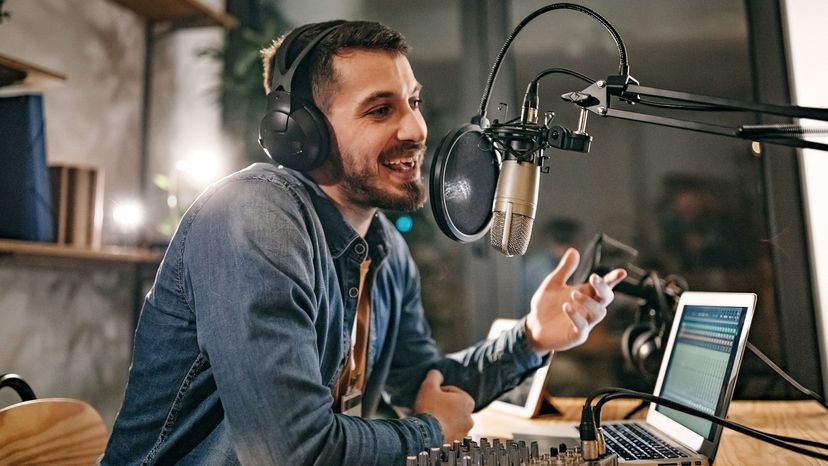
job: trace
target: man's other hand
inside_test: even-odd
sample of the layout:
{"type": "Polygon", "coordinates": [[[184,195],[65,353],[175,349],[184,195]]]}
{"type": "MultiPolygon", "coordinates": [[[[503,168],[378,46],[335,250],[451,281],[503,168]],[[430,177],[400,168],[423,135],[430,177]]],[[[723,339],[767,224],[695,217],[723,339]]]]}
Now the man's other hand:
{"type": "Polygon", "coordinates": [[[471,415],[475,405],[473,398],[460,388],[453,386],[441,386],[444,379],[440,371],[432,369],[427,374],[419,389],[414,408],[416,413],[427,413],[433,415],[439,422],[443,431],[443,443],[463,439],[474,425],[471,415]]]}
{"type": "Polygon", "coordinates": [[[596,274],[590,276],[587,283],[571,286],[567,286],[566,282],[576,269],[579,262],[579,253],[571,248],[566,251],[557,268],[546,277],[532,297],[530,313],[527,317],[527,337],[534,348],[538,351],[562,351],[579,345],[586,341],[591,329],[606,316],[606,307],[613,299],[614,295],[612,289],[626,277],[626,270],[616,269],[601,277],[596,274]]]}

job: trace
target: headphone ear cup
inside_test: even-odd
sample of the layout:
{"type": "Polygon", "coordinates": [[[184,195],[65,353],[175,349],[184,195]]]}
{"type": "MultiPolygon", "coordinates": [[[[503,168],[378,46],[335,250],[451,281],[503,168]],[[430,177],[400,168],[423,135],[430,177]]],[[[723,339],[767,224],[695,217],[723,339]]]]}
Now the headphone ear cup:
{"type": "Polygon", "coordinates": [[[651,325],[642,323],[634,324],[626,328],[622,336],[621,343],[622,354],[626,364],[629,369],[636,369],[638,365],[635,358],[635,345],[639,337],[653,329],[651,325]]]}
{"type": "Polygon", "coordinates": [[[260,122],[259,135],[259,142],[266,153],[275,163],[300,171],[309,171],[322,165],[327,158],[327,154],[330,149],[330,137],[327,122],[324,116],[315,106],[307,104],[301,99],[279,89],[268,94],[268,110],[260,122]]]}
{"type": "Polygon", "coordinates": [[[653,380],[657,377],[661,360],[660,356],[661,350],[661,332],[656,328],[650,328],[649,330],[640,334],[632,344],[632,359],[639,372],[653,380]]]}

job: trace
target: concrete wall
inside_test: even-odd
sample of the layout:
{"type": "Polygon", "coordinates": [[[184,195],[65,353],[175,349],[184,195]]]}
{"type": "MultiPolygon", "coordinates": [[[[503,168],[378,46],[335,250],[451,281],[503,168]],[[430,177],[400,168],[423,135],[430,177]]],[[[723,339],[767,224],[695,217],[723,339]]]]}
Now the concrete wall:
{"type": "MultiPolygon", "coordinates": [[[[0,25],[0,53],[65,74],[68,80],[35,89],[44,95],[48,162],[99,166],[105,175],[104,212],[104,244],[126,244],[136,236],[123,234],[112,221],[112,205],[118,200],[137,197],[141,191],[139,178],[145,48],[145,20],[108,0],[6,0],[4,7],[12,16],[0,25]]],[[[131,352],[136,279],[145,290],[149,283],[136,275],[152,277],[154,265],[138,270],[132,264],[107,264],[45,258],[35,260],[0,257],[0,373],[16,372],[28,380],[39,397],[71,396],[91,402],[111,426],[121,401],[131,352]]],[[[177,160],[206,154],[204,147],[222,150],[218,86],[221,63],[197,55],[197,50],[222,42],[221,28],[164,32],[156,36],[149,136],[149,174],[171,174],[177,160]]],[[[166,194],[148,185],[146,200],[158,206],[144,228],[149,239],[165,240],[153,231],[166,212],[166,194]]],[[[0,391],[0,407],[18,400],[11,390],[0,391]]],[[[209,179],[201,179],[183,189],[196,193],[209,179]]],[[[223,9],[223,0],[204,2],[223,9]]],[[[4,94],[20,90],[0,89],[4,94]]],[[[229,162],[223,169],[235,168],[229,162]]]]}
{"type": "MultiPolygon", "coordinates": [[[[29,383],[39,398],[68,397],[85,400],[97,408],[110,427],[120,405],[131,353],[133,294],[134,270],[121,264],[104,266],[67,262],[59,264],[6,259],[0,262],[0,354],[0,373],[17,373],[29,383]]],[[[11,389],[4,389],[0,394],[0,407],[20,401],[11,389]]]]}

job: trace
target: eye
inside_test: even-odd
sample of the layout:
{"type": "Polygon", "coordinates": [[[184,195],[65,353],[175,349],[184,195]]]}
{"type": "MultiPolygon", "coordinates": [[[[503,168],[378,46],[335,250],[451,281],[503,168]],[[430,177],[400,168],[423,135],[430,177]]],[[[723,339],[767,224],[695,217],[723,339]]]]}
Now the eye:
{"type": "Polygon", "coordinates": [[[389,105],[382,105],[373,108],[368,111],[367,114],[372,116],[381,117],[387,116],[390,113],[391,109],[389,105]]]}
{"type": "Polygon", "coordinates": [[[412,109],[420,109],[422,104],[422,99],[418,98],[413,98],[415,99],[411,99],[410,104],[412,109]]]}

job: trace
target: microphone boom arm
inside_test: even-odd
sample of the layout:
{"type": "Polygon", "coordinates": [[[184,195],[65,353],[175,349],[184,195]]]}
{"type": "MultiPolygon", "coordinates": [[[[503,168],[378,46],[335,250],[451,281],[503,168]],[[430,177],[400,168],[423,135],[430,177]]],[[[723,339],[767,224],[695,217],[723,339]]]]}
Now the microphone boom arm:
{"type": "MultiPolygon", "coordinates": [[[[828,151],[828,144],[811,141],[801,138],[810,131],[798,125],[783,124],[757,125],[742,125],[734,127],[634,112],[613,108],[613,98],[630,103],[645,103],[640,97],[645,96],[699,106],[687,106],[684,110],[737,111],[828,121],[828,109],[807,107],[776,105],[735,100],[641,86],[628,76],[610,76],[605,80],[598,81],[586,89],[561,95],[562,99],[600,116],[628,120],[693,131],[782,145],[828,151]]],[[[824,133],[828,135],[828,128],[824,128],[824,133]]]]}

